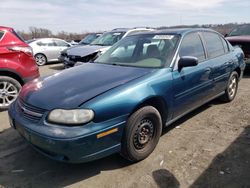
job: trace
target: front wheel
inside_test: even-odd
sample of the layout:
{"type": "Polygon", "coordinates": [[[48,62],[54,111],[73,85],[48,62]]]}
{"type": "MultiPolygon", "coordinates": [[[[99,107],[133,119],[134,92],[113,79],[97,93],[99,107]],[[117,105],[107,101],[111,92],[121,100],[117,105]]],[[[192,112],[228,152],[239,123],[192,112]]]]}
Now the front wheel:
{"type": "Polygon", "coordinates": [[[152,153],[156,146],[158,142],[162,132],[162,123],[161,116],[157,109],[151,106],[146,106],[141,108],[134,113],[133,113],[129,119],[125,128],[123,137],[122,142],[122,149],[121,153],[123,157],[133,162],[136,162],[144,159],[150,155],[152,153]]]}
{"type": "Polygon", "coordinates": [[[222,97],[221,95],[221,100],[225,102],[231,102],[235,97],[237,93],[238,87],[238,73],[234,71],[234,72],[231,73],[227,86],[226,91],[225,89],[225,93],[222,97]]]}
{"type": "Polygon", "coordinates": [[[4,76],[0,76],[0,110],[4,110],[8,109],[9,105],[13,102],[15,101],[18,96],[19,92],[21,88],[21,87],[20,83],[16,80],[10,77],[4,76]]]}

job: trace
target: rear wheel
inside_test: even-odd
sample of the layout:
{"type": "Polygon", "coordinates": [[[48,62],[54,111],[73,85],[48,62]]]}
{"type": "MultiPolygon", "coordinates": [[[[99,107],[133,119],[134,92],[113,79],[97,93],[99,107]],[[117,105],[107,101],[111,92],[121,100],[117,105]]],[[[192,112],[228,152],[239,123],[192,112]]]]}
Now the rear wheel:
{"type": "Polygon", "coordinates": [[[235,97],[237,93],[238,87],[238,73],[234,71],[230,76],[227,87],[225,91],[225,93],[222,97],[221,95],[221,100],[225,102],[231,102],[235,97]]]}
{"type": "Polygon", "coordinates": [[[3,110],[8,109],[9,105],[16,100],[17,97],[21,88],[21,84],[16,80],[10,77],[4,76],[0,76],[0,110],[3,110]]]}
{"type": "Polygon", "coordinates": [[[46,64],[47,63],[47,59],[45,55],[41,54],[36,54],[35,57],[36,63],[38,66],[42,66],[46,64]]]}
{"type": "Polygon", "coordinates": [[[125,128],[122,143],[122,149],[121,153],[123,157],[133,162],[136,162],[144,159],[150,155],[152,153],[156,146],[158,142],[162,132],[162,122],[160,114],[157,109],[151,106],[146,106],[138,110],[133,114],[131,115],[125,128]]]}

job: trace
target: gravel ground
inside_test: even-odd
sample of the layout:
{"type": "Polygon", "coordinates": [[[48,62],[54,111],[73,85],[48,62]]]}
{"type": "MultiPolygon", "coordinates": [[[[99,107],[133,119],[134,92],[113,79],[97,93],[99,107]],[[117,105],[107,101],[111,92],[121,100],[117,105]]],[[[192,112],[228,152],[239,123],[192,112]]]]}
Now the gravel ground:
{"type": "MultiPolygon", "coordinates": [[[[100,160],[84,164],[66,164],[53,161],[44,157],[36,152],[22,140],[22,138],[9,126],[7,112],[0,112],[0,187],[100,187],[113,188],[134,187],[141,187],[145,188],[158,187],[214,187],[238,187],[250,187],[250,72],[247,72],[240,83],[238,94],[233,102],[225,104],[215,100],[203,106],[180,120],[164,130],[164,132],[156,149],[147,159],[136,164],[132,164],[126,161],[117,154],[100,160]]],[[[62,64],[53,64],[42,67],[40,71],[42,76],[51,74],[61,70],[62,64]]]]}

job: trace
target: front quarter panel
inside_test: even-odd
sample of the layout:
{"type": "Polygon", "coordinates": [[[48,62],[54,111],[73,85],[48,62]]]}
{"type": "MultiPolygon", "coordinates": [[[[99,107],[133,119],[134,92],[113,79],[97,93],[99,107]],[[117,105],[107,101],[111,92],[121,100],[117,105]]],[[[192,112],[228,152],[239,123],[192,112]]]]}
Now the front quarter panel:
{"type": "Polygon", "coordinates": [[[118,117],[125,117],[125,119],[139,106],[145,101],[150,98],[159,97],[165,101],[169,112],[171,112],[173,95],[172,91],[172,73],[170,68],[164,68],[166,69],[161,69],[147,75],[111,90],[87,102],[80,107],[84,108],[93,109],[95,114],[94,122],[100,122],[109,120],[118,117]]]}

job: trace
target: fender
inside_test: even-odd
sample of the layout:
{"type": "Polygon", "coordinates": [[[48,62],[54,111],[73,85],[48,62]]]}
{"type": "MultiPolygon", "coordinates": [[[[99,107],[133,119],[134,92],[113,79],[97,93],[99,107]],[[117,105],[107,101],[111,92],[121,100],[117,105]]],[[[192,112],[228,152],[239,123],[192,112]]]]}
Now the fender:
{"type": "Polygon", "coordinates": [[[9,76],[14,78],[21,83],[22,86],[25,82],[25,81],[19,73],[12,69],[6,68],[0,68],[0,76],[9,76]]]}

